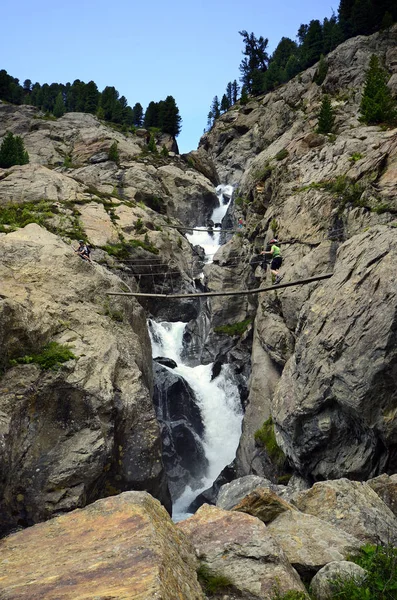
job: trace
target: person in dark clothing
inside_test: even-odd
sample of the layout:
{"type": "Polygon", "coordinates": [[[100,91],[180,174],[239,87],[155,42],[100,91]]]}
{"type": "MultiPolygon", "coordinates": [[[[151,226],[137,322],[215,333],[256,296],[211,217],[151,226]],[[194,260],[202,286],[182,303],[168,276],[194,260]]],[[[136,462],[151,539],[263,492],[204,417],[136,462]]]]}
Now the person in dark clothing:
{"type": "Polygon", "coordinates": [[[278,244],[278,240],[274,238],[274,239],[270,240],[271,248],[269,251],[264,251],[260,254],[266,255],[270,255],[272,258],[270,269],[271,269],[273,283],[276,285],[282,280],[283,276],[279,274],[279,270],[282,264],[282,259],[281,252],[280,248],[278,244]]]}
{"type": "Polygon", "coordinates": [[[85,244],[83,240],[79,240],[79,247],[76,249],[74,249],[77,254],[84,260],[91,263],[92,261],[90,256],[90,252],[89,245],[85,244]]]}

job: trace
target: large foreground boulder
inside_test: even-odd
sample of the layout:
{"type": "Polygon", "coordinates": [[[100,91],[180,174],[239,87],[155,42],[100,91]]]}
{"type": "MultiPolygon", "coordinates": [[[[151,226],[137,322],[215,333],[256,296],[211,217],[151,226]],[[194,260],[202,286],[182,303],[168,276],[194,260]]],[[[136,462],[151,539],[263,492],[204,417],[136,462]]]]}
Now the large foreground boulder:
{"type": "Polygon", "coordinates": [[[230,583],[231,589],[239,592],[241,599],[272,599],[277,591],[283,594],[292,589],[305,593],[305,589],[296,572],[289,563],[284,552],[261,521],[252,516],[236,512],[225,511],[213,506],[203,505],[195,515],[177,525],[189,538],[194,546],[199,559],[212,573],[225,577],[230,583]]]}
{"type": "Polygon", "coordinates": [[[31,600],[35,599],[58,600],[75,600],[79,598],[108,598],[114,600],[147,600],[151,599],[174,600],[178,598],[193,600],[203,600],[203,596],[196,574],[196,561],[192,547],[181,532],[177,530],[164,508],[146,492],[127,492],[118,496],[98,501],[88,507],[34,526],[0,541],[1,565],[1,597],[10,600],[31,600]]]}
{"type": "Polygon", "coordinates": [[[362,543],[387,544],[397,545],[397,519],[390,509],[373,490],[367,483],[339,479],[341,480],[318,482],[309,490],[298,493],[294,496],[293,501],[300,510],[324,520],[341,529],[359,539],[362,543]]]}

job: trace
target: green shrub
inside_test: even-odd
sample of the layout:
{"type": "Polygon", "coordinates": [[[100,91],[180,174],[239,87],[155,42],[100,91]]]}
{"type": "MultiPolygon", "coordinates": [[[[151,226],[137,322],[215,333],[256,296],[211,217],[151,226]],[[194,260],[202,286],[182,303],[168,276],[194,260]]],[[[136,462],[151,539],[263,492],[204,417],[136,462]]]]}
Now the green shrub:
{"type": "Polygon", "coordinates": [[[291,590],[285,593],[281,593],[278,591],[274,591],[275,595],[273,596],[273,600],[307,600],[307,594],[303,592],[294,590],[291,590]]]}
{"type": "Polygon", "coordinates": [[[356,152],[357,153],[353,153],[349,158],[349,161],[352,162],[356,162],[362,159],[363,157],[364,156],[360,153],[356,152]]]}
{"type": "Polygon", "coordinates": [[[204,564],[201,564],[197,572],[198,579],[200,584],[205,592],[209,594],[212,594],[228,590],[226,589],[234,584],[225,576],[216,573],[210,570],[208,566],[204,564]]]}
{"type": "Polygon", "coordinates": [[[14,165],[23,165],[29,163],[29,155],[25,149],[23,139],[19,136],[14,136],[11,132],[7,132],[0,147],[0,168],[8,168],[14,165]]]}
{"type": "Polygon", "coordinates": [[[167,157],[169,156],[169,152],[165,145],[162,146],[161,154],[163,157],[167,157]]]}
{"type": "Polygon", "coordinates": [[[278,161],[280,161],[288,157],[289,153],[288,152],[285,148],[281,150],[275,155],[275,159],[278,161]]]}
{"type": "Polygon", "coordinates": [[[13,204],[4,205],[0,212],[0,225],[9,225],[11,230],[15,230],[16,228],[23,227],[31,223],[36,223],[42,226],[46,225],[49,218],[54,217],[54,212],[52,212],[52,204],[47,201],[41,201],[37,202],[31,202],[19,205],[13,204]]]}
{"type": "Polygon", "coordinates": [[[315,74],[313,80],[316,84],[320,86],[324,81],[328,71],[328,64],[326,60],[325,59],[323,54],[321,54],[318,66],[315,74]]]}
{"type": "Polygon", "coordinates": [[[322,101],[318,119],[317,133],[326,134],[332,132],[334,125],[335,118],[333,109],[331,103],[330,97],[327,95],[325,95],[322,101]]]}
{"type": "Polygon", "coordinates": [[[115,162],[118,166],[120,158],[118,150],[117,142],[113,142],[109,149],[108,154],[108,158],[109,160],[115,162]]]}
{"type": "Polygon", "coordinates": [[[336,582],[336,590],[332,598],[336,600],[395,600],[397,597],[397,549],[389,545],[385,547],[367,544],[361,548],[359,554],[355,556],[349,557],[349,560],[357,564],[366,570],[367,574],[364,582],[357,583],[354,579],[342,582],[336,582]]]}
{"type": "Polygon", "coordinates": [[[142,234],[146,232],[147,231],[145,227],[141,218],[138,218],[134,226],[135,231],[139,234],[142,234]]]}
{"type": "Polygon", "coordinates": [[[247,329],[252,320],[253,319],[249,318],[241,322],[215,327],[214,330],[215,333],[225,334],[231,336],[242,336],[247,329]]]}
{"type": "Polygon", "coordinates": [[[157,150],[157,146],[156,146],[154,134],[152,133],[150,136],[150,137],[149,141],[147,145],[147,150],[150,152],[155,153],[159,152],[157,150]]]}
{"type": "Polygon", "coordinates": [[[285,460],[285,456],[283,452],[276,442],[276,435],[275,437],[273,422],[270,416],[263,424],[261,428],[256,431],[254,435],[255,442],[260,446],[263,446],[266,450],[269,456],[276,465],[280,467],[284,466],[285,460]]]}
{"type": "Polygon", "coordinates": [[[56,342],[50,342],[44,347],[40,353],[30,355],[26,355],[15,359],[10,360],[10,365],[14,366],[17,364],[37,364],[44,370],[55,370],[59,368],[61,364],[72,359],[76,359],[76,357],[68,346],[60,344],[56,342]]]}

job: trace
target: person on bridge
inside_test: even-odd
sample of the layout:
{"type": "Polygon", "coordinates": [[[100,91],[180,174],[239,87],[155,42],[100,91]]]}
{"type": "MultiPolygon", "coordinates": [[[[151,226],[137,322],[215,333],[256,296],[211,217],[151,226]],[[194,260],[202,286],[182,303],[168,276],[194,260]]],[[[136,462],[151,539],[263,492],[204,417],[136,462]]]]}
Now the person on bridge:
{"type": "Polygon", "coordinates": [[[272,259],[270,267],[272,276],[272,281],[276,286],[282,280],[283,276],[279,274],[279,270],[282,264],[282,258],[278,240],[274,238],[268,243],[272,246],[269,251],[262,251],[261,254],[266,255],[271,255],[272,259]]]}

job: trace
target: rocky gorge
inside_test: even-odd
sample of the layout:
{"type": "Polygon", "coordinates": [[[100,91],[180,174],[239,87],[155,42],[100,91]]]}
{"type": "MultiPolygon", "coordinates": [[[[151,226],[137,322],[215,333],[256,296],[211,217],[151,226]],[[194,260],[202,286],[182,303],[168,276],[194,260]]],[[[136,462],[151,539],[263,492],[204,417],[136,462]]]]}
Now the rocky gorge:
{"type": "Polygon", "coordinates": [[[388,86],[397,97],[397,26],[371,36],[349,39],[327,56],[328,72],[321,86],[314,82],[317,64],[269,94],[232,106],[201,139],[199,149],[181,157],[172,138],[157,134],[158,153],[147,152],[145,130],[124,133],[88,114],[70,113],[53,120],[32,107],[0,103],[0,136],[9,131],[22,136],[31,162],[0,171],[0,363],[0,512],[1,518],[0,599],[61,598],[217,598],[270,599],[291,591],[308,598],[307,585],[319,600],[330,597],[329,580],[337,576],[364,576],[349,559],[365,543],[397,546],[397,404],[396,389],[397,129],[364,125],[359,119],[359,106],[369,57],[375,53],[391,74],[388,86]],[[188,365],[211,364],[214,379],[226,364],[238,386],[244,418],[235,460],[197,500],[192,516],[175,524],[168,514],[192,474],[204,475],[207,463],[200,442],[205,430],[191,392],[164,357],[153,356],[147,321],[185,322],[183,356],[188,365]],[[332,271],[328,280],[248,294],[174,299],[107,295],[111,292],[164,294],[253,290],[270,284],[264,270],[251,268],[252,259],[275,234],[282,242],[284,284],[332,271]],[[189,228],[205,226],[218,204],[217,185],[233,185],[233,196],[222,224],[221,245],[211,262],[206,263],[202,250],[189,242],[189,228]],[[315,131],[322,94],[329,93],[336,116],[335,134],[322,136],[315,131]],[[40,361],[47,348],[69,348],[68,358],[45,370],[40,361]],[[92,245],[93,266],[77,258],[72,248],[80,236],[92,245]],[[222,592],[201,585],[203,570],[224,578],[222,592]],[[109,149],[116,141],[118,160],[109,160],[109,149]],[[235,228],[239,216],[245,221],[242,231],[235,228]]]}

